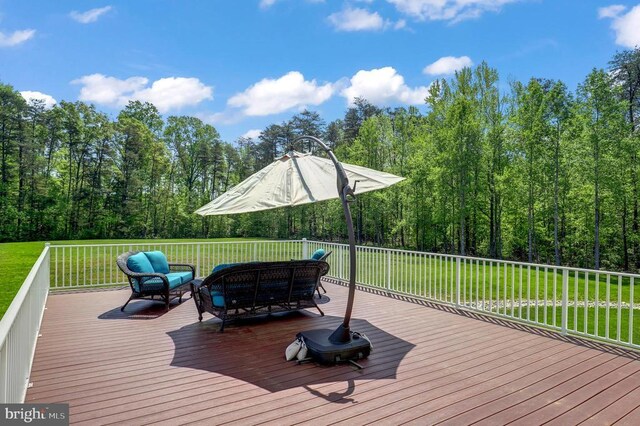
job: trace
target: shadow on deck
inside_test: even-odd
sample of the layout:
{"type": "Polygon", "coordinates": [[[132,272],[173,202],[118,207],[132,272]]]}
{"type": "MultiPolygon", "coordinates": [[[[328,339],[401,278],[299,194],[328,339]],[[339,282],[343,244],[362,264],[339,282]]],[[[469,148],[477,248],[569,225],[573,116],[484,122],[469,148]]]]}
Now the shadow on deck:
{"type": "Polygon", "coordinates": [[[400,423],[501,424],[516,421],[526,424],[538,424],[550,421],[559,424],[576,424],[580,422],[640,424],[640,363],[638,353],[422,301],[358,291],[351,328],[368,334],[375,348],[361,372],[348,365],[325,367],[284,361],[284,350],[299,331],[317,328],[334,328],[340,323],[346,300],[346,287],[325,283],[329,297],[323,298],[325,318],[310,310],[231,324],[222,334],[218,332],[220,321],[207,315],[199,324],[194,303],[189,299],[165,312],[163,305],[134,300],[123,314],[118,310],[128,297],[127,290],[50,295],[34,362],[27,402],[69,402],[72,423],[102,424],[195,423],[210,424],[303,423],[326,424],[400,423]]]}

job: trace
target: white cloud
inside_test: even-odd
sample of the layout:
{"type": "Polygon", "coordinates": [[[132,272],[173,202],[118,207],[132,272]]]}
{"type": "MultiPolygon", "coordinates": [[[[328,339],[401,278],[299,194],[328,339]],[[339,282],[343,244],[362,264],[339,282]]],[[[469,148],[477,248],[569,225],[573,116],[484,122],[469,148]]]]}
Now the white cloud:
{"type": "Polygon", "coordinates": [[[258,139],[262,132],[260,129],[251,129],[243,134],[241,137],[251,139],[258,139]]]}
{"type": "Polygon", "coordinates": [[[640,45],[640,4],[629,10],[626,14],[622,14],[625,9],[624,6],[615,5],[599,9],[599,18],[613,18],[611,26],[616,35],[616,43],[627,48],[634,48],[640,45]]]}
{"type": "Polygon", "coordinates": [[[264,116],[279,113],[294,108],[298,108],[308,105],[318,105],[323,103],[333,95],[335,88],[331,83],[320,85],[314,80],[306,81],[301,73],[296,71],[292,71],[277,79],[270,79],[266,78],[251,86],[244,91],[233,96],[226,102],[229,106],[242,109],[243,114],[249,116],[264,116]]]}
{"type": "Polygon", "coordinates": [[[15,31],[10,34],[5,34],[0,31],[0,47],[10,47],[18,45],[25,42],[30,39],[36,34],[36,30],[30,29],[25,30],[21,30],[15,31]]]}
{"type": "Polygon", "coordinates": [[[387,24],[377,12],[370,12],[364,9],[358,8],[347,8],[341,11],[331,14],[328,18],[329,22],[339,31],[356,31],[379,30],[384,29],[387,24]]]}
{"type": "Polygon", "coordinates": [[[621,5],[609,5],[611,6],[603,7],[598,9],[598,16],[600,19],[607,18],[615,18],[619,16],[626,8],[625,6],[621,5]]]}
{"type": "Polygon", "coordinates": [[[274,4],[275,4],[277,0],[260,0],[259,7],[263,9],[266,9],[270,7],[274,4]]]}
{"type": "Polygon", "coordinates": [[[406,27],[406,20],[402,19],[399,19],[394,25],[394,29],[397,30],[402,29],[406,27]]]}
{"type": "Polygon", "coordinates": [[[79,100],[115,107],[121,107],[127,104],[129,100],[139,100],[153,103],[158,109],[162,113],[188,106],[196,105],[205,100],[213,98],[213,88],[205,85],[196,78],[169,77],[156,80],[148,87],[148,78],[136,76],[124,80],[99,74],[86,75],[71,82],[82,85],[79,100]]]}
{"type": "Polygon", "coordinates": [[[110,6],[106,6],[101,8],[96,8],[83,12],[74,11],[70,12],[69,16],[76,21],[80,23],[85,24],[96,22],[100,16],[110,11],[113,8],[110,6]]]}
{"type": "Polygon", "coordinates": [[[20,93],[24,99],[28,102],[34,101],[35,100],[39,100],[44,102],[45,108],[52,108],[57,102],[52,96],[36,91],[21,91],[20,93]]]}
{"type": "Polygon", "coordinates": [[[423,73],[429,75],[450,75],[463,68],[472,66],[473,64],[472,60],[467,56],[456,57],[450,56],[443,57],[434,62],[423,69],[423,73]]]}
{"type": "Polygon", "coordinates": [[[350,80],[350,85],[341,91],[341,95],[345,97],[350,105],[352,105],[356,97],[361,97],[376,105],[382,106],[397,102],[413,105],[423,104],[428,94],[428,86],[423,86],[412,88],[408,87],[405,83],[402,75],[398,74],[394,68],[390,67],[368,70],[359,70],[350,80]]]}
{"type": "Polygon", "coordinates": [[[453,23],[468,19],[478,18],[485,12],[499,12],[504,5],[522,0],[386,0],[395,6],[398,11],[421,21],[428,20],[445,20],[453,23]]]}

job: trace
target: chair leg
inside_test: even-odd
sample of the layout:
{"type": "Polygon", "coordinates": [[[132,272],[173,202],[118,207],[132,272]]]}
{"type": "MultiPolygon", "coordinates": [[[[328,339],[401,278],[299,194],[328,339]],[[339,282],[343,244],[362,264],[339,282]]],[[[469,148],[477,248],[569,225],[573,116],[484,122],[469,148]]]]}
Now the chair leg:
{"type": "Polygon", "coordinates": [[[318,310],[320,312],[321,316],[322,316],[326,315],[324,313],[316,303],[315,306],[318,310]]]}
{"type": "Polygon", "coordinates": [[[121,312],[123,312],[125,308],[132,299],[133,298],[133,294],[121,308],[121,312]]]}

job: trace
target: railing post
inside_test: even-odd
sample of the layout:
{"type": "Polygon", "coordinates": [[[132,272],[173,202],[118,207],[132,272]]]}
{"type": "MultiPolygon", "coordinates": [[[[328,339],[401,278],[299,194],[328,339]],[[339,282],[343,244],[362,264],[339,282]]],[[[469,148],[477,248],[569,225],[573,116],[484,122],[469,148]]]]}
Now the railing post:
{"type": "Polygon", "coordinates": [[[258,243],[256,242],[254,242],[253,247],[253,257],[254,261],[258,261],[258,243]]]}
{"type": "Polygon", "coordinates": [[[7,341],[0,343],[0,369],[3,373],[0,377],[0,403],[7,403],[11,402],[8,397],[9,386],[8,382],[9,382],[8,352],[7,341]]]}
{"type": "Polygon", "coordinates": [[[562,292],[562,297],[561,320],[561,332],[563,335],[567,335],[568,323],[568,297],[569,292],[568,285],[569,272],[567,269],[563,269],[562,292]]]}
{"type": "Polygon", "coordinates": [[[455,301],[456,306],[460,306],[460,302],[461,280],[461,259],[458,257],[456,257],[456,278],[455,276],[456,282],[456,303],[455,301]]]}
{"type": "Polygon", "coordinates": [[[195,273],[196,277],[199,277],[200,275],[200,266],[201,258],[200,247],[200,243],[197,243],[196,248],[196,268],[195,273]]]}
{"type": "Polygon", "coordinates": [[[387,250],[386,261],[386,269],[385,286],[387,291],[391,291],[391,251],[387,250]]]}
{"type": "Polygon", "coordinates": [[[309,257],[308,252],[308,242],[306,238],[302,238],[302,259],[306,259],[309,257]]]}
{"type": "MultiPolygon", "coordinates": [[[[49,274],[50,274],[51,267],[50,263],[51,263],[52,256],[51,255],[51,250],[50,246],[51,246],[50,242],[45,242],[45,248],[49,247],[49,256],[47,260],[48,260],[49,274]]],[[[51,286],[51,281],[49,277],[49,281],[48,288],[52,287],[51,286]]],[[[56,276],[57,274],[57,264],[56,266],[56,276]]],[[[56,278],[57,280],[57,275],[56,278]]]]}

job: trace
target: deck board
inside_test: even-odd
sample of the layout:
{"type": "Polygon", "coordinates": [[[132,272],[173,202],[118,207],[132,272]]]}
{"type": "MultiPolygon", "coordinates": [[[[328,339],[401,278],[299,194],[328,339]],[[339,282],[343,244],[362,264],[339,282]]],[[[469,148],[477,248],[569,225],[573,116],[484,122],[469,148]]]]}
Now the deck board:
{"type": "Polygon", "coordinates": [[[335,327],[339,324],[348,292],[345,287],[325,282],[328,292],[321,305],[326,317],[311,309],[275,318],[231,324],[222,334],[218,332],[220,321],[207,314],[199,324],[194,303],[189,299],[165,312],[162,304],[134,300],[123,315],[118,309],[128,297],[128,290],[56,294],[49,297],[30,379],[34,386],[28,390],[26,402],[69,402],[72,424],[206,424],[417,424],[502,424],[512,421],[522,424],[576,424],[584,421],[588,424],[637,424],[640,413],[640,357],[637,353],[564,337],[552,333],[431,304],[418,303],[363,291],[357,292],[352,328],[366,333],[375,345],[361,372],[348,365],[329,367],[284,362],[284,350],[300,330],[335,327]]]}

